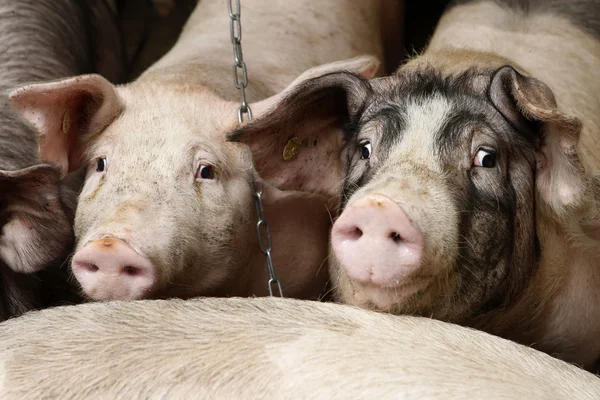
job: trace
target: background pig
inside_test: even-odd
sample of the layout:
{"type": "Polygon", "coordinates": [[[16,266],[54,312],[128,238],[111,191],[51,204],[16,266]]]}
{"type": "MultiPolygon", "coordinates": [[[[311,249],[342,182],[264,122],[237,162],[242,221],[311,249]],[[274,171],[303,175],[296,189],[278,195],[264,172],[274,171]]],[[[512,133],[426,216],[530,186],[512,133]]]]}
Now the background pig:
{"type": "MultiPolygon", "coordinates": [[[[201,1],[186,24],[176,46],[131,84],[116,87],[98,75],[86,75],[60,81],[24,87],[10,94],[13,106],[41,133],[40,158],[59,167],[64,175],[85,166],[88,174],[79,199],[75,221],[76,250],[71,267],[88,298],[98,300],[205,295],[263,295],[268,293],[265,260],[257,242],[255,206],[249,182],[252,162],[246,146],[224,142],[225,134],[236,126],[239,94],[232,81],[232,55],[227,8],[221,0],[201,1]]],[[[245,93],[253,101],[252,110],[257,117],[293,87],[310,77],[345,69],[371,77],[376,73],[382,54],[379,22],[385,6],[394,9],[402,3],[377,1],[357,4],[348,0],[332,1],[315,10],[313,1],[271,2],[245,0],[243,4],[243,49],[251,82],[245,93]]],[[[316,298],[324,291],[327,273],[324,263],[330,216],[320,196],[280,191],[267,185],[264,195],[265,210],[272,232],[274,261],[286,295],[316,298]]]]}
{"type": "Polygon", "coordinates": [[[91,1],[41,0],[23,1],[1,0],[0,5],[0,320],[19,314],[29,309],[50,305],[58,301],[76,301],[75,290],[66,284],[67,276],[60,267],[73,247],[72,225],[77,189],[81,181],[75,173],[62,181],[58,169],[47,165],[38,165],[37,134],[16,115],[8,103],[8,90],[23,83],[61,78],[75,74],[97,71],[116,83],[124,78],[125,70],[120,51],[120,41],[115,16],[105,1],[91,1]]]}
{"type": "Polygon", "coordinates": [[[383,315],[343,305],[287,299],[255,298],[206,298],[191,300],[148,300],[136,302],[95,303],[33,312],[0,325],[0,396],[7,400],[28,398],[88,398],[133,399],[276,398],[311,399],[337,398],[362,399],[460,399],[483,398],[508,399],[596,399],[600,390],[600,378],[528,347],[475,330],[426,318],[383,315]]]}
{"type": "Polygon", "coordinates": [[[332,74],[306,82],[267,114],[238,131],[231,139],[251,144],[262,177],[282,189],[315,191],[339,200],[341,214],[332,229],[330,267],[336,297],[340,301],[379,311],[423,315],[472,326],[525,343],[593,369],[600,355],[600,296],[598,192],[599,133],[600,85],[594,74],[600,67],[600,45],[597,27],[600,11],[595,2],[578,1],[575,13],[555,1],[549,9],[539,2],[465,1],[445,13],[424,55],[415,57],[390,77],[368,81],[348,73],[332,74]],[[323,146],[303,149],[293,161],[283,162],[278,154],[292,134],[302,141],[319,141],[323,146]]]}

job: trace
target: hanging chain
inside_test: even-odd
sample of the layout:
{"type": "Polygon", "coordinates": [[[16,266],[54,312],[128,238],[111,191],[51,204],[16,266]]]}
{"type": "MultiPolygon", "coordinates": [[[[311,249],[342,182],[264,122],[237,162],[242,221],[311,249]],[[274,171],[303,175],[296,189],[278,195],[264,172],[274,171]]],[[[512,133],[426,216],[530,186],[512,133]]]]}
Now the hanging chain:
{"type": "MultiPolygon", "coordinates": [[[[230,36],[233,47],[234,62],[233,67],[233,81],[236,88],[240,90],[241,100],[241,104],[237,111],[239,125],[244,122],[244,116],[246,113],[248,121],[252,120],[252,112],[246,100],[245,88],[248,86],[247,68],[243,58],[242,47],[241,42],[242,38],[241,21],[241,9],[240,0],[235,0],[237,9],[233,10],[232,0],[227,0],[230,20],[230,36]]],[[[276,288],[280,297],[283,297],[282,288],[280,283],[276,277],[271,255],[272,247],[272,243],[270,229],[265,216],[262,196],[263,194],[263,181],[258,181],[258,190],[255,183],[253,170],[249,170],[249,174],[250,182],[254,197],[258,221],[257,224],[257,231],[260,248],[265,256],[269,275],[268,286],[270,296],[273,296],[274,288],[276,288]],[[263,236],[266,236],[267,242],[266,247],[263,241],[263,236]]]]}
{"type": "Polygon", "coordinates": [[[241,42],[242,38],[241,21],[241,9],[240,0],[236,0],[236,9],[234,13],[232,2],[233,0],[227,0],[228,6],[228,11],[230,19],[230,37],[233,48],[234,61],[233,68],[233,79],[235,87],[240,90],[241,100],[241,105],[238,111],[238,120],[240,124],[244,121],[244,114],[248,114],[248,120],[252,120],[252,112],[246,100],[245,89],[248,85],[247,68],[243,58],[241,42]],[[241,83],[239,77],[241,72],[241,83]]]}
{"type": "Polygon", "coordinates": [[[271,235],[268,223],[264,214],[264,210],[262,197],[263,193],[263,181],[258,181],[258,190],[256,187],[253,176],[254,175],[252,171],[250,171],[250,180],[253,191],[254,191],[255,203],[258,218],[257,227],[257,233],[261,250],[265,256],[269,275],[268,285],[270,296],[273,296],[273,288],[277,289],[280,297],[283,297],[281,285],[276,277],[271,255],[272,247],[271,235]],[[263,229],[266,235],[267,243],[266,247],[263,241],[263,229]]]}

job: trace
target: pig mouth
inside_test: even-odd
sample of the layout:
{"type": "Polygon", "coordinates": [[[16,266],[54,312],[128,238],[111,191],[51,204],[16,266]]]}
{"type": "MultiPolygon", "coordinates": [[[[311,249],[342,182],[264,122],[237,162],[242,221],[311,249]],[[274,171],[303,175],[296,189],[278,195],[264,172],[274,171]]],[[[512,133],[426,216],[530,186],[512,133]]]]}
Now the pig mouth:
{"type": "Polygon", "coordinates": [[[419,300],[422,294],[426,293],[430,285],[430,280],[426,279],[419,279],[393,286],[381,286],[370,283],[363,283],[351,281],[352,288],[353,288],[350,302],[354,305],[358,307],[397,314],[398,309],[406,309],[419,300]]]}

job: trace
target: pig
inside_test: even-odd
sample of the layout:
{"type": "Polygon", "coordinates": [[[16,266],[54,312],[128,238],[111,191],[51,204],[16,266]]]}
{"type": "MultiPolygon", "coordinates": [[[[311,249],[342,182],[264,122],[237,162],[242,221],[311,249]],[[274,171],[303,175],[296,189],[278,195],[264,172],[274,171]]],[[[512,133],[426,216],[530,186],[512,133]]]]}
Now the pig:
{"type": "Polygon", "coordinates": [[[600,354],[600,271],[597,260],[600,255],[599,161],[600,83],[594,76],[600,68],[600,10],[595,1],[578,1],[575,6],[557,1],[462,1],[448,7],[424,53],[411,58],[392,75],[368,80],[347,72],[333,73],[306,81],[259,118],[237,129],[228,140],[249,144],[262,179],[282,190],[302,190],[323,195],[336,202],[336,219],[331,231],[329,266],[335,300],[381,312],[420,315],[478,328],[537,348],[592,370],[597,366],[600,354]],[[304,148],[291,160],[282,160],[279,155],[289,138],[321,145],[304,148]]]}
{"type": "MultiPolygon", "coordinates": [[[[95,73],[57,81],[25,86],[10,93],[11,104],[40,134],[40,158],[58,167],[63,175],[83,167],[87,176],[78,200],[74,226],[76,248],[70,267],[87,300],[98,301],[205,296],[260,296],[268,294],[266,263],[258,242],[256,213],[251,182],[260,180],[253,170],[248,146],[224,141],[226,136],[238,123],[239,95],[232,78],[233,59],[227,8],[221,0],[203,0],[196,6],[174,47],[130,84],[114,85],[95,73]]],[[[255,118],[305,79],[335,71],[348,70],[366,77],[377,75],[382,56],[380,19],[384,8],[396,8],[396,2],[376,1],[357,4],[349,0],[333,0],[315,10],[313,0],[291,2],[244,0],[243,7],[243,51],[250,82],[246,90],[255,118]]],[[[324,295],[328,277],[325,263],[330,216],[321,196],[281,191],[265,184],[263,194],[265,214],[272,233],[272,256],[285,296],[317,299],[324,295]]]]}
{"type": "Polygon", "coordinates": [[[591,373],[531,348],[473,329],[422,317],[395,316],[371,312],[353,306],[303,300],[262,297],[258,298],[210,298],[100,302],[35,311],[0,325],[0,397],[5,400],[50,398],[69,399],[149,399],[282,398],[305,399],[345,398],[352,399],[461,399],[480,398],[511,399],[596,399],[600,390],[600,379],[591,373]]]}
{"type": "Polygon", "coordinates": [[[119,82],[125,79],[125,66],[120,54],[120,39],[115,17],[105,1],[29,0],[18,1],[2,0],[0,4],[0,321],[20,314],[28,310],[66,302],[70,303],[79,301],[76,288],[67,282],[69,276],[61,266],[66,260],[73,246],[72,226],[77,192],[81,179],[77,173],[62,178],[59,170],[54,166],[39,164],[36,134],[10,107],[7,90],[31,82],[62,78],[75,74],[97,71],[112,81],[119,82]]]}

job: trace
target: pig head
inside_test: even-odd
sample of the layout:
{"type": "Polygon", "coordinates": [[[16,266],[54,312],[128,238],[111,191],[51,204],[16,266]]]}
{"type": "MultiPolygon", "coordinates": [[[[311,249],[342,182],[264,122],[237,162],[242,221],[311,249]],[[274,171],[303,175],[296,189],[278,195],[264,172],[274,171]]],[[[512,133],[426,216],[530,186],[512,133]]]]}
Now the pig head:
{"type": "Polygon", "coordinates": [[[24,169],[15,171],[0,171],[0,227],[2,227],[0,238],[0,259],[14,271],[21,273],[33,273],[43,268],[49,263],[59,258],[72,241],[72,236],[71,224],[73,207],[64,207],[63,198],[69,200],[67,195],[63,197],[60,184],[60,172],[54,167],[47,165],[38,165],[24,169]]]}
{"type": "MultiPolygon", "coordinates": [[[[40,159],[59,167],[63,175],[83,167],[86,171],[85,183],[79,197],[74,228],[77,244],[71,267],[85,294],[93,300],[130,299],[177,296],[265,294],[267,277],[263,254],[259,252],[254,201],[250,185],[251,153],[246,145],[225,142],[225,134],[236,126],[238,104],[222,100],[206,88],[192,89],[148,80],[116,87],[98,75],[86,75],[55,82],[28,86],[14,91],[9,98],[16,110],[40,132],[40,159]],[[249,283],[258,270],[252,266],[260,266],[259,278],[249,283]]],[[[316,227],[294,208],[289,195],[267,185],[264,197],[275,243],[274,257],[287,262],[282,273],[289,296],[300,295],[319,273],[327,250],[312,252],[313,247],[324,247],[330,219],[325,206],[313,195],[301,204],[314,208],[312,213],[319,216],[316,227]],[[305,265],[311,265],[308,274],[305,265]]],[[[370,56],[309,69],[281,93],[251,106],[256,116],[262,114],[306,79],[333,71],[346,69],[372,77],[379,63],[370,56]]]]}
{"type": "Polygon", "coordinates": [[[339,215],[332,229],[329,267],[337,300],[378,311],[429,316],[458,323],[481,326],[488,316],[513,314],[504,326],[526,330],[532,318],[539,317],[539,304],[532,303],[515,311],[515,305],[524,298],[547,244],[540,237],[540,218],[563,222],[583,207],[589,182],[576,152],[581,121],[558,110],[553,94],[545,84],[496,59],[486,64],[450,74],[427,63],[405,66],[394,76],[368,81],[347,73],[335,73],[308,81],[267,114],[238,129],[229,139],[250,144],[262,177],[281,189],[304,190],[325,194],[339,203],[339,215]],[[310,143],[327,141],[328,145],[303,148],[295,160],[285,164],[276,156],[290,134],[310,143]],[[336,136],[325,138],[303,127],[315,122],[337,128],[326,131],[336,136]],[[270,141],[272,151],[264,151],[270,141]]]}
{"type": "Polygon", "coordinates": [[[76,195],[60,177],[60,173],[55,167],[48,165],[38,165],[13,171],[0,170],[0,321],[36,308],[80,301],[75,289],[69,281],[67,272],[61,265],[68,255],[73,245],[72,223],[74,214],[74,201],[76,195]]]}

